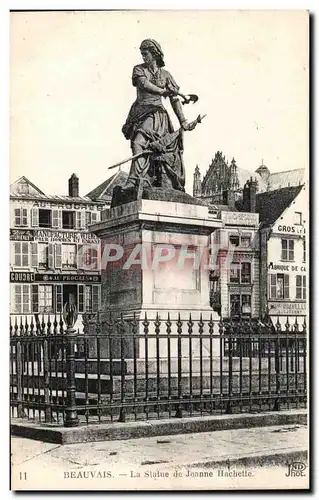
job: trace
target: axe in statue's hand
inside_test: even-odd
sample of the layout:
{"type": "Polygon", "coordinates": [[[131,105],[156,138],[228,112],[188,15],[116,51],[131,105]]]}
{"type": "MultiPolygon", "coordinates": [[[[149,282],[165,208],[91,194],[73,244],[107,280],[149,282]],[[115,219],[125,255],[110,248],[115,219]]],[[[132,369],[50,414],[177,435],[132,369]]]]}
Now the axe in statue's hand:
{"type": "Polygon", "coordinates": [[[183,105],[192,102],[193,104],[197,102],[199,98],[196,94],[187,94],[185,95],[173,89],[168,86],[167,90],[164,92],[163,96],[165,97],[169,97],[178,96],[182,97],[182,101],[181,101],[183,105]]]}

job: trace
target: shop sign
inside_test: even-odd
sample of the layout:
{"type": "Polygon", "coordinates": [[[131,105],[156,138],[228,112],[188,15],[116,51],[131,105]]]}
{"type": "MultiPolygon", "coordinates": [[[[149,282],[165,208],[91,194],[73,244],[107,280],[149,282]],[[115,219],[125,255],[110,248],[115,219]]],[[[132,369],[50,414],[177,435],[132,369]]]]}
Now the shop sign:
{"type": "Polygon", "coordinates": [[[279,232],[287,234],[297,234],[295,235],[305,234],[306,230],[304,226],[300,225],[291,226],[287,225],[278,225],[277,227],[277,231],[275,232],[279,232]]]}
{"type": "Polygon", "coordinates": [[[268,302],[269,314],[272,315],[305,315],[307,311],[306,310],[306,306],[307,308],[306,302],[268,302]]]}
{"type": "Polygon", "coordinates": [[[225,224],[232,225],[254,226],[258,225],[259,221],[259,214],[252,213],[236,212],[221,212],[221,216],[222,220],[225,224]]]}
{"type": "Polygon", "coordinates": [[[278,271],[283,271],[302,272],[306,272],[306,267],[302,265],[303,266],[292,264],[275,264],[272,262],[270,262],[268,268],[269,270],[278,271]]]}
{"type": "Polygon", "coordinates": [[[35,281],[38,282],[86,282],[84,283],[91,282],[97,283],[101,282],[101,275],[83,275],[61,274],[35,274],[35,281]]]}
{"type": "Polygon", "coordinates": [[[39,230],[35,232],[35,239],[39,241],[46,242],[53,242],[76,243],[99,243],[100,241],[94,234],[87,232],[58,231],[46,230],[39,230]]]}
{"type": "Polygon", "coordinates": [[[70,210],[77,210],[79,209],[94,210],[96,207],[98,211],[100,208],[98,205],[97,208],[94,204],[86,203],[72,203],[66,201],[64,202],[59,202],[58,200],[53,202],[47,201],[35,201],[33,204],[34,207],[45,208],[61,209],[70,210]]]}
{"type": "Polygon", "coordinates": [[[11,229],[10,229],[10,240],[13,241],[34,241],[34,231],[32,230],[11,229]]]}
{"type": "Polygon", "coordinates": [[[28,272],[10,272],[10,282],[13,283],[30,283],[35,281],[35,278],[34,273],[28,272]]]}

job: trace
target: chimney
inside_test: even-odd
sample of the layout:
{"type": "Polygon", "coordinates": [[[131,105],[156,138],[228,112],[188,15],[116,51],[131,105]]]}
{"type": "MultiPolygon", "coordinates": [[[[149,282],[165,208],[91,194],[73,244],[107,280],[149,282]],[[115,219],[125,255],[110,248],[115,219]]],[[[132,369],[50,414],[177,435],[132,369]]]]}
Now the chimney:
{"type": "Polygon", "coordinates": [[[230,189],[226,189],[228,190],[223,190],[223,196],[222,203],[223,205],[227,205],[232,208],[235,208],[235,194],[234,190],[230,189]]]}
{"type": "Polygon", "coordinates": [[[68,195],[71,197],[79,197],[79,179],[75,173],[73,173],[68,182],[68,195]]]}
{"type": "Polygon", "coordinates": [[[243,210],[246,212],[256,212],[256,197],[258,184],[256,178],[254,181],[251,176],[250,180],[246,181],[246,182],[243,189],[243,210]]]}

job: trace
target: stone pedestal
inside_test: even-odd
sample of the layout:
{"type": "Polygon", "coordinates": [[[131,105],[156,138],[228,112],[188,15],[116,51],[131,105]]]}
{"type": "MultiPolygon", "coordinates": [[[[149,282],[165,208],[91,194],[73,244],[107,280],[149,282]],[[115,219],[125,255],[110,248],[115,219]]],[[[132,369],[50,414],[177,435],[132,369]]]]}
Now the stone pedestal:
{"type": "MultiPolygon", "coordinates": [[[[209,218],[207,206],[194,204],[146,199],[135,201],[103,211],[101,222],[93,226],[92,230],[101,240],[101,259],[102,287],[101,300],[102,316],[108,317],[111,311],[113,318],[119,318],[122,312],[124,319],[135,317],[139,323],[138,333],[144,333],[145,327],[142,323],[146,315],[149,322],[149,335],[154,334],[155,330],[154,323],[158,314],[160,322],[160,333],[166,334],[166,323],[169,313],[172,324],[171,329],[172,336],[177,333],[177,321],[179,317],[183,323],[182,328],[183,334],[187,334],[190,314],[194,322],[192,334],[197,335],[200,329],[198,323],[201,317],[205,322],[211,318],[216,321],[215,332],[218,332],[217,322],[220,317],[209,306],[209,272],[208,268],[210,235],[217,228],[222,227],[219,220],[209,218]]],[[[149,341],[148,357],[156,357],[155,339],[149,341]]],[[[182,339],[182,357],[189,355],[189,339],[182,339]]],[[[141,339],[138,343],[138,355],[143,358],[145,354],[145,344],[141,339]]],[[[161,340],[160,353],[161,357],[167,355],[167,342],[161,340]]],[[[193,338],[192,345],[192,355],[198,355],[198,342],[193,338]]],[[[171,340],[171,357],[177,352],[177,340],[171,340]]],[[[205,324],[204,333],[208,333],[208,325],[205,324]]],[[[209,341],[203,340],[204,346],[209,341]]]]}

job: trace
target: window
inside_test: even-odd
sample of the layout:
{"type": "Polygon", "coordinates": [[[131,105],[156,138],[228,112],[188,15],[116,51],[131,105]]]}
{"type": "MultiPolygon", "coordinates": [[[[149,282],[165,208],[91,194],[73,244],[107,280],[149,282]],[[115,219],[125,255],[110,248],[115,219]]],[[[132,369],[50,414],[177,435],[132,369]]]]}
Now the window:
{"type": "Polygon", "coordinates": [[[251,315],[251,295],[249,294],[231,294],[230,297],[230,316],[233,317],[238,317],[242,315],[251,315]]]}
{"type": "Polygon", "coordinates": [[[229,237],[229,241],[230,245],[239,246],[239,236],[234,235],[230,235],[229,237]]]}
{"type": "Polygon", "coordinates": [[[97,312],[100,307],[100,285],[79,285],[79,312],[97,312]]]}
{"type": "Polygon", "coordinates": [[[38,267],[44,269],[48,268],[48,244],[46,243],[39,243],[38,246],[38,267]]]}
{"type": "Polygon", "coordinates": [[[234,263],[232,263],[230,269],[230,283],[238,283],[247,284],[251,283],[251,263],[249,262],[244,262],[240,264],[234,263]]]}
{"type": "Polygon", "coordinates": [[[306,242],[304,238],[303,241],[303,262],[306,262],[306,242]]]}
{"type": "Polygon", "coordinates": [[[302,276],[298,275],[296,277],[296,299],[306,299],[306,276],[302,276]]]}
{"type": "Polygon", "coordinates": [[[32,313],[53,313],[53,285],[32,285],[32,313]]]}
{"type": "Polygon", "coordinates": [[[62,228],[65,229],[74,229],[75,227],[75,212],[73,211],[63,211],[62,214],[62,228]]]}
{"type": "Polygon", "coordinates": [[[293,261],[294,259],[294,240],[290,239],[282,239],[281,242],[282,247],[281,258],[283,260],[293,261]]]}
{"type": "Polygon", "coordinates": [[[53,312],[53,302],[52,285],[39,285],[38,295],[39,297],[39,313],[48,313],[53,312]]]}
{"type": "Polygon", "coordinates": [[[239,264],[233,263],[230,268],[230,283],[240,283],[240,269],[239,264]]]}
{"type": "Polygon", "coordinates": [[[250,315],[251,313],[251,295],[249,294],[245,294],[241,295],[241,311],[243,315],[250,315]]]}
{"type": "Polygon", "coordinates": [[[302,223],[302,213],[300,212],[295,212],[294,215],[294,224],[297,225],[301,225],[302,223]]]}
{"type": "Polygon", "coordinates": [[[22,267],[28,267],[29,265],[29,244],[26,242],[15,242],[14,245],[15,261],[14,259],[15,266],[22,267]]]}
{"type": "Polygon", "coordinates": [[[14,288],[14,309],[16,313],[29,313],[30,311],[30,286],[28,285],[15,285],[14,288]]]}
{"type": "Polygon", "coordinates": [[[242,236],[241,237],[241,246],[247,248],[251,246],[251,237],[248,235],[244,235],[242,236]]]}
{"type": "Polygon", "coordinates": [[[52,224],[51,220],[51,216],[52,214],[51,210],[41,209],[39,209],[39,216],[38,223],[39,227],[44,228],[50,228],[52,224]]]}
{"type": "Polygon", "coordinates": [[[241,264],[241,283],[251,283],[251,263],[247,262],[245,262],[241,264]]]}
{"type": "Polygon", "coordinates": [[[18,208],[14,210],[15,224],[15,226],[21,227],[22,226],[26,226],[28,225],[27,216],[27,209],[22,208],[18,208]]]}
{"type": "Polygon", "coordinates": [[[234,294],[230,295],[230,313],[231,317],[238,316],[240,315],[240,295],[238,294],[234,294]]]}
{"type": "Polygon", "coordinates": [[[76,269],[76,245],[74,244],[63,244],[62,247],[62,268],[67,269],[76,269]]]}
{"type": "Polygon", "coordinates": [[[273,299],[288,299],[289,297],[289,275],[285,274],[270,274],[270,281],[269,279],[270,287],[270,298],[273,299]]]}
{"type": "Polygon", "coordinates": [[[240,246],[245,248],[249,248],[251,245],[251,237],[249,234],[245,234],[240,236],[238,235],[230,235],[229,237],[229,241],[230,245],[237,246],[235,247],[240,246]]]}

